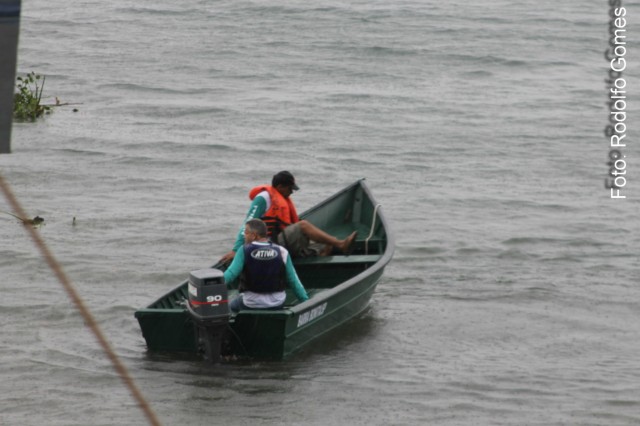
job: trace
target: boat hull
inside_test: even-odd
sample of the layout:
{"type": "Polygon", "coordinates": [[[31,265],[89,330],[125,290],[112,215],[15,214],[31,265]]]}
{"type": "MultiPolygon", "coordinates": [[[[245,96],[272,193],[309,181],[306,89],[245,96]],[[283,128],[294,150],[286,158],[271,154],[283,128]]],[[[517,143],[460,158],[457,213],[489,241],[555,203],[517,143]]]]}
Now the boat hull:
{"type": "MultiPolygon", "coordinates": [[[[393,253],[394,241],[380,207],[375,202],[364,181],[359,180],[300,216],[338,237],[344,237],[356,229],[359,233],[355,252],[349,256],[338,255],[294,260],[297,272],[310,295],[309,301],[298,303],[289,290],[284,310],[244,310],[233,316],[230,320],[222,354],[261,359],[284,359],[362,313],[367,307],[386,266],[391,259],[393,253]]],[[[149,351],[189,352],[194,353],[199,351],[196,327],[186,308],[187,285],[186,281],[146,308],[136,311],[135,315],[138,320],[149,351]]],[[[230,289],[230,297],[237,295],[237,290],[230,289]]]]}
{"type": "Polygon", "coordinates": [[[231,327],[238,336],[242,336],[240,341],[236,341],[233,352],[254,358],[269,359],[283,359],[296,352],[362,313],[367,308],[383,270],[374,275],[370,275],[345,289],[330,296],[319,298],[313,303],[308,304],[302,309],[286,309],[274,314],[269,311],[255,312],[240,312],[235,318],[231,327]]]}

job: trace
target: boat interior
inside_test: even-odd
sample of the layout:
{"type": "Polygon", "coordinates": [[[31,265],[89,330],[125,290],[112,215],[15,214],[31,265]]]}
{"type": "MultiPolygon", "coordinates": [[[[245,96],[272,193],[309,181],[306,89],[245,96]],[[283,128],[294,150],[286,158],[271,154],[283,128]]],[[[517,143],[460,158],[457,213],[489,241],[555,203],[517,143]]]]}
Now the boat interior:
{"type": "MultiPolygon", "coordinates": [[[[316,256],[294,259],[294,266],[303,285],[311,297],[336,286],[354,277],[374,265],[383,255],[387,247],[387,234],[378,214],[378,206],[373,204],[360,187],[355,187],[352,191],[345,192],[330,201],[330,208],[319,208],[308,212],[303,217],[328,233],[340,239],[345,238],[354,231],[358,233],[352,252],[348,255],[338,253],[328,256],[316,256]]],[[[180,308],[188,297],[186,282],[178,290],[166,295],[155,303],[151,308],[170,309],[180,308]]],[[[284,306],[293,306],[299,302],[291,290],[287,288],[287,298],[284,306]]],[[[236,297],[238,291],[232,288],[229,292],[229,299],[236,297]]]]}
{"type": "MultiPolygon", "coordinates": [[[[294,259],[294,266],[301,281],[310,297],[323,291],[334,287],[352,278],[373,265],[381,258],[386,247],[386,237],[371,233],[369,228],[365,226],[355,227],[351,224],[346,224],[339,229],[335,227],[328,231],[342,239],[357,229],[358,235],[352,253],[348,255],[338,254],[327,256],[317,256],[294,259]]],[[[297,304],[297,299],[291,290],[287,289],[287,300],[285,305],[289,306],[297,304]]]]}

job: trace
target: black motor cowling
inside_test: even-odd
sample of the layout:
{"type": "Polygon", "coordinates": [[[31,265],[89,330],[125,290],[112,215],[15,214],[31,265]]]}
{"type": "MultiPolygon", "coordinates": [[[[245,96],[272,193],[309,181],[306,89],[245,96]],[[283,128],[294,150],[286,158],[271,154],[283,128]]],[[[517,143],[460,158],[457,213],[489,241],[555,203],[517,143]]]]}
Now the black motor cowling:
{"type": "Polygon", "coordinates": [[[220,356],[223,339],[229,321],[230,315],[228,304],[228,293],[222,271],[215,269],[204,269],[190,272],[188,285],[189,301],[187,308],[194,322],[196,329],[196,337],[198,346],[206,358],[212,362],[217,362],[220,356]]]}

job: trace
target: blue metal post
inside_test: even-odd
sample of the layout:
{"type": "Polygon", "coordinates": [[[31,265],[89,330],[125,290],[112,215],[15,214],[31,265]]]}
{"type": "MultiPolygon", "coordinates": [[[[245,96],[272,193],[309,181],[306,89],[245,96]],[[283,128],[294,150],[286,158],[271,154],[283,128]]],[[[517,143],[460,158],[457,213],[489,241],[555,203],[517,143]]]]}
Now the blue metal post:
{"type": "Polygon", "coordinates": [[[15,79],[17,56],[21,4],[21,0],[0,0],[0,154],[12,152],[10,143],[13,111],[13,101],[15,86],[15,79]]]}

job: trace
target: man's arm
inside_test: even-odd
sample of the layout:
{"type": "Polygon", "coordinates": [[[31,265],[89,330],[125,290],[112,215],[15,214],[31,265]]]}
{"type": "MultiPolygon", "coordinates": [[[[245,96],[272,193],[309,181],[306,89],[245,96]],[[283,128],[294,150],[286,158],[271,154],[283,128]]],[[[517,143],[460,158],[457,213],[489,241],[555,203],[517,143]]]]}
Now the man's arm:
{"type": "Polygon", "coordinates": [[[226,263],[230,262],[238,251],[244,244],[244,229],[246,222],[254,218],[261,218],[266,211],[267,203],[265,199],[261,196],[256,196],[252,202],[246,217],[241,226],[237,235],[237,237],[232,250],[224,255],[220,260],[221,262],[226,263]]]}
{"type": "Polygon", "coordinates": [[[229,267],[225,270],[224,275],[224,281],[229,289],[230,284],[236,280],[240,275],[244,267],[245,256],[244,255],[244,250],[239,250],[229,267]]]}
{"type": "Polygon", "coordinates": [[[265,199],[260,196],[256,196],[252,202],[250,206],[249,210],[241,226],[237,235],[236,241],[233,248],[233,251],[236,252],[244,245],[244,229],[246,222],[250,220],[255,218],[259,219],[263,216],[266,211],[267,204],[265,199]]]}
{"type": "Polygon", "coordinates": [[[291,258],[288,254],[286,261],[286,272],[287,282],[294,292],[297,298],[302,301],[305,301],[309,299],[309,297],[306,291],[298,277],[292,262],[291,258]]]}

